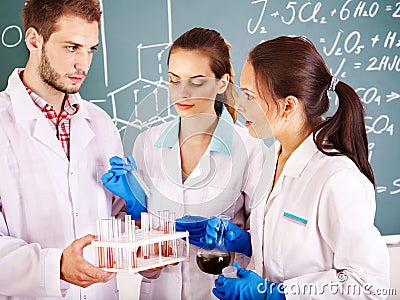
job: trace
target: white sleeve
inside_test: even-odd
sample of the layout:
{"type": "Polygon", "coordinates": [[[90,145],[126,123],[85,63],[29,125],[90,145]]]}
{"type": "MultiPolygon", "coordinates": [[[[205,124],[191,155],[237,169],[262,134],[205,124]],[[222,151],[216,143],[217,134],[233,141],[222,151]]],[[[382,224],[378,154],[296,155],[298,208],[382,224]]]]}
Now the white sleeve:
{"type": "Polygon", "coordinates": [[[6,232],[4,217],[0,213],[0,283],[0,295],[15,296],[44,297],[48,296],[57,297],[61,297],[65,291],[62,291],[60,276],[60,260],[63,249],[55,249],[51,248],[43,249],[36,243],[28,244],[22,240],[11,237],[3,234],[6,232]],[[22,261],[26,263],[15,263],[22,261]]]}
{"type": "Polygon", "coordinates": [[[304,288],[314,285],[318,295],[312,294],[314,299],[384,299],[385,289],[389,289],[389,262],[388,249],[378,230],[374,225],[375,207],[375,199],[373,186],[364,176],[354,169],[343,169],[330,177],[323,187],[318,212],[318,226],[322,238],[333,251],[333,262],[332,269],[302,276],[285,281],[285,293],[287,293],[287,299],[310,299],[310,293],[301,295],[296,288],[304,288]]]}

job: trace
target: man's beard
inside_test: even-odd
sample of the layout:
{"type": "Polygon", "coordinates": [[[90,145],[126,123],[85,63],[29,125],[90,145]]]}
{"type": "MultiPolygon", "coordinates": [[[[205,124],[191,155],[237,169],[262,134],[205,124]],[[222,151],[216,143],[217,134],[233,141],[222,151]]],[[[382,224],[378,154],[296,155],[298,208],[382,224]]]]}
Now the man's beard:
{"type": "MultiPolygon", "coordinates": [[[[67,87],[63,85],[61,81],[62,75],[56,72],[54,68],[51,65],[46,54],[44,47],[43,46],[42,51],[41,59],[39,67],[39,73],[41,80],[48,85],[56,90],[67,94],[71,94],[79,92],[81,85],[77,86],[67,87]]],[[[78,74],[82,76],[82,71],[78,74]]],[[[68,74],[63,77],[67,78],[68,74]]]]}

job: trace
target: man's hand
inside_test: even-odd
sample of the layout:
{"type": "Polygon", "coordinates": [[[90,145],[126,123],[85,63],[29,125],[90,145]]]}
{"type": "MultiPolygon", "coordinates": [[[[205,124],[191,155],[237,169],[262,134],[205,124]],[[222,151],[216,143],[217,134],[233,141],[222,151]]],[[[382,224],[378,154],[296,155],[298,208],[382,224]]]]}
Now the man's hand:
{"type": "Polygon", "coordinates": [[[117,274],[108,272],[94,266],[88,262],[83,258],[83,248],[90,244],[96,237],[92,235],[88,235],[76,240],[69,245],[63,252],[61,258],[60,265],[61,279],[62,279],[68,282],[85,288],[95,283],[102,282],[106,282],[113,278],[117,274]]]}

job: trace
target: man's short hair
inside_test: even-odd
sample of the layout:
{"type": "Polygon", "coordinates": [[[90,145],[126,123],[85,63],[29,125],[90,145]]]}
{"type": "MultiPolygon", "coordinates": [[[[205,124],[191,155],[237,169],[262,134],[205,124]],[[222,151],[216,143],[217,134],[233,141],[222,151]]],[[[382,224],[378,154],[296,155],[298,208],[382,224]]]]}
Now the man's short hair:
{"type": "Polygon", "coordinates": [[[29,27],[33,27],[43,38],[45,43],[49,39],[52,33],[56,31],[56,25],[60,18],[64,16],[69,16],[78,17],[90,23],[95,22],[100,23],[101,14],[100,3],[96,0],[27,0],[22,13],[25,33],[29,27]]]}

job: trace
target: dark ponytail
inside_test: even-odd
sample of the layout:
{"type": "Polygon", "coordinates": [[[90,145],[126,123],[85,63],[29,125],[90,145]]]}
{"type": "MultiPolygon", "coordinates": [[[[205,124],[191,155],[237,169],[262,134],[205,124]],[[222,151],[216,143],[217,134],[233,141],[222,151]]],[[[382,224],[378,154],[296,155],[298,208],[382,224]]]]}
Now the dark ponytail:
{"type": "Polygon", "coordinates": [[[375,185],[375,182],[372,168],[368,160],[368,144],[367,135],[365,129],[364,112],[364,108],[360,99],[354,89],[340,80],[336,86],[335,91],[339,98],[339,104],[335,114],[320,125],[314,133],[314,140],[319,150],[327,155],[346,155],[353,161],[364,175],[375,185]],[[338,152],[331,152],[335,150],[338,152]]]}

